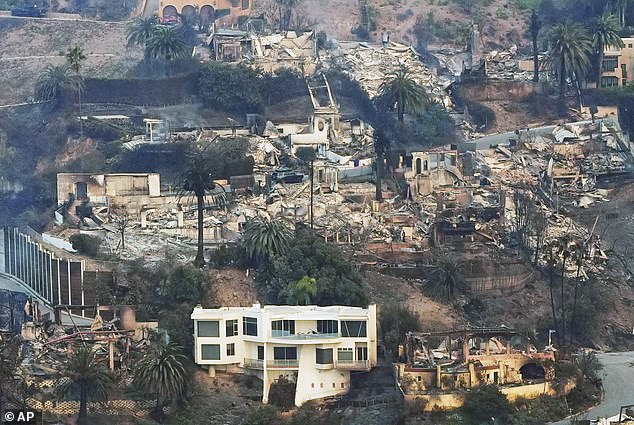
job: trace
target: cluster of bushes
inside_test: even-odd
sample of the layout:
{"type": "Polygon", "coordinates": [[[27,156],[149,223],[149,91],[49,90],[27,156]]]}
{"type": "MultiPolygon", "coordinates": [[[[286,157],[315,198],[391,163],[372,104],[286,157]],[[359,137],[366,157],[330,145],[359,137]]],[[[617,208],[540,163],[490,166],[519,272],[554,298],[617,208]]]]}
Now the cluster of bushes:
{"type": "Polygon", "coordinates": [[[199,73],[198,84],[198,94],[204,105],[208,107],[237,112],[261,112],[265,106],[278,102],[284,101],[297,96],[306,94],[306,85],[302,76],[289,69],[282,69],[272,73],[267,73],[242,64],[234,65],[212,61],[203,66],[199,73]]]}

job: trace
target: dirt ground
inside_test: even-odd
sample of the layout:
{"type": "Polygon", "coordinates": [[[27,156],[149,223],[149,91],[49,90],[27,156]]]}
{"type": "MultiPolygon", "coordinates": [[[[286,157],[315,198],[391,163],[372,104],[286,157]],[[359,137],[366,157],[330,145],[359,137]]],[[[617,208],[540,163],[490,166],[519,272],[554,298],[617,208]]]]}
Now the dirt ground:
{"type": "Polygon", "coordinates": [[[33,97],[35,85],[39,76],[47,65],[59,65],[65,62],[65,55],[69,49],[75,46],[82,47],[87,58],[83,64],[82,75],[89,77],[112,77],[124,75],[142,59],[142,50],[137,48],[126,49],[126,34],[127,24],[109,22],[30,19],[18,19],[0,16],[0,31],[3,35],[0,39],[0,83],[3,89],[0,93],[0,105],[24,102],[33,97]]]}
{"type": "Polygon", "coordinates": [[[247,276],[243,270],[235,269],[210,269],[208,272],[212,280],[212,291],[203,302],[203,307],[214,307],[218,306],[233,307],[248,307],[258,302],[258,296],[254,280],[253,275],[247,276]]]}
{"type": "MultiPolygon", "coordinates": [[[[473,17],[451,2],[424,0],[404,0],[400,1],[380,0],[369,0],[370,5],[378,10],[377,30],[371,34],[372,41],[380,41],[382,32],[389,32],[393,41],[417,44],[412,30],[418,17],[426,18],[432,12],[435,21],[441,23],[447,20],[452,23],[471,23],[473,17]]],[[[297,10],[308,22],[317,22],[316,29],[325,31],[329,36],[338,40],[351,40],[355,38],[350,29],[359,26],[360,16],[359,2],[355,1],[341,0],[304,0],[297,10]]],[[[509,6],[509,1],[495,0],[480,12],[486,25],[482,28],[483,40],[490,48],[510,47],[514,43],[528,46],[528,41],[525,36],[527,12],[520,12],[509,6]],[[499,9],[505,11],[507,17],[498,17],[496,13],[499,9]]],[[[261,9],[271,8],[269,1],[263,1],[258,3],[261,9]]]]}

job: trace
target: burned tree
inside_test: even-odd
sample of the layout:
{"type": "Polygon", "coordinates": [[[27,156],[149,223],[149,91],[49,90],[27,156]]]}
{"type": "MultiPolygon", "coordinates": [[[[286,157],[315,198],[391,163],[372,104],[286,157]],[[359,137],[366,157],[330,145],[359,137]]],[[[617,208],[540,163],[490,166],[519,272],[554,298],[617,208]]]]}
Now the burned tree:
{"type": "Polygon", "coordinates": [[[124,207],[118,206],[112,206],[109,214],[111,222],[120,236],[120,247],[122,251],[125,250],[125,234],[127,229],[131,227],[131,218],[128,212],[124,207]]]}

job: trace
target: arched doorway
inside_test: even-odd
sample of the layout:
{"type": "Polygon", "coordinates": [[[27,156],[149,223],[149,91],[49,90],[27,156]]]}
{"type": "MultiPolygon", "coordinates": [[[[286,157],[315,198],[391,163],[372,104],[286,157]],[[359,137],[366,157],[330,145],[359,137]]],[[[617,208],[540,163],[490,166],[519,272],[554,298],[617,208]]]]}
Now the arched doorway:
{"type": "Polygon", "coordinates": [[[416,174],[421,174],[421,165],[422,163],[421,158],[417,158],[415,162],[415,170],[416,174]]]}
{"type": "Polygon", "coordinates": [[[202,28],[205,28],[209,25],[214,22],[215,16],[215,11],[213,7],[209,5],[203,5],[200,9],[199,14],[200,20],[200,24],[202,28]]]}
{"type": "Polygon", "coordinates": [[[528,363],[520,368],[520,372],[523,381],[530,380],[545,380],[545,372],[544,368],[540,365],[536,363],[528,363]]]}
{"type": "Polygon", "coordinates": [[[176,17],[177,15],[177,11],[176,7],[172,5],[168,5],[163,8],[163,14],[162,12],[163,17],[176,17]]]}
{"type": "Polygon", "coordinates": [[[197,21],[197,15],[198,15],[197,11],[195,7],[191,5],[184,5],[181,11],[181,16],[182,14],[190,25],[195,25],[197,21]]]}

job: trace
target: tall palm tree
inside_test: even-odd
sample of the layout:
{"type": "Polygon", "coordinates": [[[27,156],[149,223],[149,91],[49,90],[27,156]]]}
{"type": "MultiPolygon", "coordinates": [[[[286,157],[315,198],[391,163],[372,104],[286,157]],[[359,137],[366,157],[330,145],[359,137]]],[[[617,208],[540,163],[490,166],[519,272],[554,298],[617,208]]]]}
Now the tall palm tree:
{"type": "Polygon", "coordinates": [[[579,81],[586,75],[590,65],[590,56],[592,53],[592,40],[584,26],[567,20],[566,22],[555,26],[552,30],[550,40],[550,47],[548,59],[548,64],[550,69],[554,74],[559,83],[559,91],[560,99],[563,100],[568,79],[579,81]]]}
{"type": "Polygon", "coordinates": [[[266,219],[259,216],[248,220],[244,227],[243,238],[243,245],[248,255],[258,263],[265,259],[277,254],[282,254],[286,252],[293,236],[292,232],[285,220],[280,218],[274,219],[266,219]]]}
{"type": "MultiPolygon", "coordinates": [[[[69,66],[74,72],[78,80],[83,81],[83,77],[81,75],[81,71],[82,63],[86,58],[82,48],[77,45],[69,50],[66,56],[67,62],[69,66]]],[[[83,86],[77,91],[78,97],[79,111],[80,121],[79,119],[80,127],[80,136],[83,136],[82,102],[81,95],[83,90],[83,86]]]]}
{"type": "Polygon", "coordinates": [[[597,17],[594,23],[593,30],[593,46],[597,56],[597,62],[596,66],[597,76],[596,75],[597,88],[601,87],[601,79],[603,63],[604,53],[605,48],[613,47],[624,48],[624,43],[619,35],[620,27],[619,21],[616,15],[606,12],[604,12],[601,16],[597,17]]]}
{"type": "Polygon", "coordinates": [[[463,290],[464,283],[462,275],[460,271],[460,266],[457,260],[448,252],[442,251],[434,252],[432,274],[432,280],[427,288],[428,295],[434,298],[445,300],[452,300],[459,292],[463,290]]]}
{"type": "Polygon", "coordinates": [[[422,112],[429,101],[428,95],[423,87],[414,80],[410,71],[403,66],[397,70],[387,75],[385,80],[379,87],[380,96],[391,106],[396,105],[398,118],[399,123],[403,123],[405,110],[408,110],[414,113],[418,114],[422,112]]]}
{"type": "Polygon", "coordinates": [[[157,21],[155,16],[150,16],[152,17],[138,18],[134,19],[129,26],[127,32],[127,47],[140,46],[145,47],[157,25],[157,21]]]}
{"type": "Polygon", "coordinates": [[[289,285],[286,297],[288,305],[309,305],[317,292],[317,288],[316,286],[317,282],[315,278],[305,276],[293,285],[289,285]]]}
{"type": "Polygon", "coordinates": [[[164,403],[181,397],[186,393],[188,377],[188,372],[186,366],[186,358],[182,353],[182,347],[172,343],[167,344],[157,341],[151,345],[138,363],[135,370],[134,377],[134,384],[146,391],[153,393],[156,398],[156,405],[152,412],[151,416],[159,421],[163,419],[164,415],[163,408],[164,403]]]}
{"type": "Polygon", "coordinates": [[[534,72],[533,81],[538,83],[539,79],[539,69],[538,46],[538,37],[542,24],[536,9],[534,9],[531,15],[529,25],[529,31],[531,35],[532,41],[533,50],[534,72]]]}
{"type": "Polygon", "coordinates": [[[204,246],[203,223],[204,208],[205,198],[208,193],[216,188],[216,184],[213,179],[214,169],[214,164],[210,159],[210,153],[211,143],[201,145],[197,144],[191,146],[186,154],[186,164],[185,171],[179,178],[181,189],[180,198],[186,193],[191,193],[197,198],[197,253],[193,264],[197,267],[204,267],[204,246]]]}
{"type": "Polygon", "coordinates": [[[171,75],[171,64],[176,60],[188,57],[191,53],[191,48],[183,37],[181,29],[176,26],[157,25],[152,32],[150,37],[146,43],[146,55],[153,58],[163,60],[166,66],[166,75],[171,75]]]}
{"type": "Polygon", "coordinates": [[[35,95],[38,100],[43,101],[52,101],[55,106],[59,106],[64,94],[65,89],[70,89],[75,92],[83,90],[83,81],[74,73],[67,63],[62,65],[47,65],[41,75],[40,75],[36,84],[35,95]]]}
{"type": "Polygon", "coordinates": [[[382,179],[385,166],[384,165],[384,156],[390,149],[390,141],[383,130],[379,127],[373,131],[374,144],[374,148],[376,156],[376,193],[375,198],[377,201],[382,202],[382,179]]]}
{"type": "Polygon", "coordinates": [[[67,378],[65,382],[60,385],[59,390],[61,395],[75,395],[79,392],[80,404],[80,408],[77,423],[81,425],[90,423],[87,417],[87,404],[88,400],[96,400],[103,401],[107,400],[110,391],[114,382],[114,380],[108,369],[96,362],[94,352],[89,348],[82,346],[74,350],[72,356],[62,372],[63,376],[67,378]]]}

